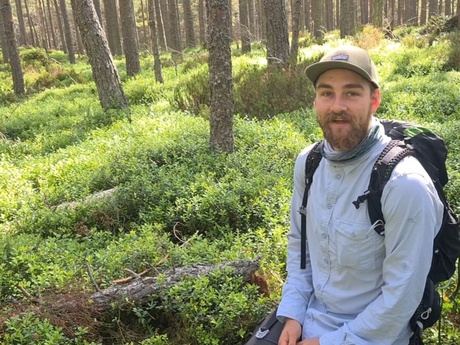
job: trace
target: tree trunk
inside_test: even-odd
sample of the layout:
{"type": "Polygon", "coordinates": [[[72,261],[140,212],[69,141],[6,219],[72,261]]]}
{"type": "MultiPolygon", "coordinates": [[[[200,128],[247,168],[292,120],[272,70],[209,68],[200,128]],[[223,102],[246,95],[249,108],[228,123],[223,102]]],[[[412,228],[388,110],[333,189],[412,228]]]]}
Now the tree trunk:
{"type": "Polygon", "coordinates": [[[300,22],[300,18],[302,9],[302,0],[294,0],[292,10],[292,38],[290,56],[290,60],[292,64],[296,64],[297,60],[299,45],[300,22]]]}
{"type": "Polygon", "coordinates": [[[100,0],[93,0],[93,2],[99,21],[101,26],[104,27],[103,23],[103,19],[102,15],[101,6],[100,0]]]}
{"type": "Polygon", "coordinates": [[[154,8],[156,21],[157,35],[158,40],[159,44],[159,48],[163,51],[166,51],[166,40],[164,23],[163,16],[160,5],[160,0],[154,0],[154,8]]]}
{"type": "Polygon", "coordinates": [[[241,45],[241,50],[243,54],[251,51],[251,42],[249,30],[249,21],[248,0],[239,0],[239,11],[240,25],[241,45]]]}
{"type": "Polygon", "coordinates": [[[186,47],[190,48],[195,46],[196,44],[195,38],[195,34],[193,22],[193,16],[192,11],[191,4],[190,0],[183,0],[183,13],[184,19],[185,33],[186,47]]]}
{"type": "Polygon", "coordinates": [[[210,114],[210,145],[212,150],[221,150],[229,153],[234,151],[233,120],[234,105],[233,92],[232,65],[230,43],[231,43],[230,22],[231,20],[228,0],[208,0],[207,4],[209,61],[208,59],[211,97],[210,114]]]}
{"type": "MultiPolygon", "coordinates": [[[[171,35],[171,31],[170,29],[171,27],[168,7],[168,0],[154,0],[159,2],[160,10],[162,10],[156,13],[161,13],[163,26],[165,42],[165,51],[170,51],[171,42],[172,40],[171,35]]],[[[159,22],[157,19],[157,23],[159,22]]]]}
{"type": "Polygon", "coordinates": [[[316,38],[322,38],[323,34],[322,28],[323,24],[322,12],[322,1],[324,0],[310,0],[311,4],[311,19],[313,23],[313,36],[316,38]]]}
{"type": "Polygon", "coordinates": [[[360,0],[361,18],[361,24],[365,24],[369,23],[369,0],[360,0]]]}
{"type": "Polygon", "coordinates": [[[98,93],[101,106],[106,110],[113,108],[119,109],[128,107],[128,103],[124,94],[118,72],[116,68],[104,33],[98,19],[92,0],[71,0],[71,3],[77,24],[80,30],[92,70],[98,93]]]}
{"type": "Polygon", "coordinates": [[[126,66],[126,72],[129,77],[139,74],[140,69],[139,42],[134,11],[134,6],[132,0],[123,0],[119,2],[120,16],[123,40],[123,48],[125,56],[126,66]]]}
{"type": "Polygon", "coordinates": [[[154,59],[154,68],[155,78],[157,82],[162,83],[164,82],[162,74],[162,69],[160,56],[158,46],[158,40],[156,27],[155,23],[155,19],[154,0],[148,0],[148,21],[150,29],[152,51],[154,59]]]}
{"type": "Polygon", "coordinates": [[[199,30],[199,40],[201,44],[205,44],[206,42],[206,16],[205,11],[204,0],[198,0],[198,10],[199,30]]]}
{"type": "Polygon", "coordinates": [[[105,12],[106,30],[107,38],[110,49],[113,55],[122,55],[123,53],[121,41],[121,37],[119,28],[119,24],[117,6],[117,0],[103,0],[105,12]]]}
{"type": "Polygon", "coordinates": [[[65,0],[60,0],[60,8],[63,21],[64,29],[64,33],[65,37],[66,45],[68,51],[69,61],[71,64],[75,64],[75,54],[74,50],[72,33],[68,16],[65,0]]]}
{"type": "Polygon", "coordinates": [[[8,55],[10,63],[13,82],[13,87],[15,95],[21,95],[25,93],[25,88],[23,75],[16,37],[15,36],[13,19],[11,6],[10,5],[9,0],[0,0],[0,13],[2,17],[3,26],[6,42],[8,49],[8,55]]]}
{"type": "Polygon", "coordinates": [[[44,14],[44,8],[42,0],[38,0],[37,2],[37,6],[36,11],[39,13],[35,15],[37,15],[39,19],[39,26],[38,24],[40,34],[41,42],[41,47],[45,48],[45,50],[48,50],[49,48],[48,28],[47,25],[46,17],[44,14]]]}
{"type": "Polygon", "coordinates": [[[353,36],[355,33],[355,7],[354,0],[341,0],[340,19],[340,38],[344,38],[347,36],[353,36]]]}
{"type": "Polygon", "coordinates": [[[16,6],[16,10],[18,22],[19,32],[19,38],[18,45],[23,46],[27,45],[27,36],[26,29],[22,7],[22,3],[21,0],[16,0],[15,2],[16,6]]]}
{"type": "Polygon", "coordinates": [[[334,24],[334,7],[333,0],[326,0],[324,8],[325,8],[325,18],[326,30],[329,31],[333,30],[335,25],[334,24]]]}
{"type": "Polygon", "coordinates": [[[46,5],[48,19],[50,31],[50,36],[51,42],[50,44],[52,49],[57,49],[58,47],[57,39],[55,30],[55,26],[53,20],[52,9],[51,0],[47,0],[46,5]]]}
{"type": "Polygon", "coordinates": [[[285,4],[284,0],[263,0],[264,11],[264,15],[266,19],[267,35],[267,61],[269,65],[285,66],[289,59],[289,47],[288,28],[285,4]]]}
{"type": "Polygon", "coordinates": [[[56,16],[58,23],[59,33],[61,45],[61,50],[66,53],[67,53],[67,46],[66,46],[64,30],[58,2],[58,0],[54,0],[53,2],[54,4],[56,16]]]}
{"type": "MultiPolygon", "coordinates": [[[[372,21],[373,25],[378,28],[382,28],[383,26],[383,0],[373,0],[372,21]]],[[[345,0],[348,4],[346,8],[347,8],[347,11],[352,11],[354,17],[355,9],[354,4],[352,5],[350,0],[345,0]]],[[[351,32],[355,33],[355,29],[353,28],[351,32]]],[[[351,13],[346,16],[348,17],[352,14],[351,13]]]]}
{"type": "Polygon", "coordinates": [[[1,11],[0,12],[0,47],[2,51],[2,63],[9,63],[9,57],[8,48],[6,40],[3,22],[1,11]]]}
{"type": "MultiPolygon", "coordinates": [[[[233,269],[233,275],[241,276],[245,282],[250,282],[253,278],[253,274],[259,269],[260,259],[248,260],[236,262],[213,265],[203,265],[197,264],[189,266],[170,269],[160,274],[160,278],[156,277],[137,277],[130,283],[122,286],[116,285],[99,292],[93,294],[90,298],[97,309],[102,310],[110,310],[114,306],[121,307],[133,304],[137,306],[144,305],[153,299],[160,297],[165,291],[181,282],[186,277],[196,278],[208,275],[215,271],[225,271],[230,268],[233,269]]],[[[74,1],[83,1],[81,0],[71,0],[74,1]]],[[[212,2],[217,0],[209,0],[212,2]]]]}
{"type": "Polygon", "coordinates": [[[305,29],[310,32],[312,31],[312,27],[311,10],[311,1],[309,0],[304,0],[304,12],[305,22],[304,20],[305,29]]]}
{"type": "Polygon", "coordinates": [[[28,19],[28,23],[30,31],[31,40],[32,46],[36,47],[39,45],[38,42],[38,36],[37,36],[34,23],[33,23],[31,14],[30,14],[28,5],[27,0],[24,0],[24,4],[26,12],[26,15],[28,19]]]}
{"type": "Polygon", "coordinates": [[[170,35],[169,47],[172,53],[172,60],[177,61],[181,60],[182,56],[181,37],[180,27],[179,22],[177,4],[176,0],[168,0],[169,23],[170,35]]]}

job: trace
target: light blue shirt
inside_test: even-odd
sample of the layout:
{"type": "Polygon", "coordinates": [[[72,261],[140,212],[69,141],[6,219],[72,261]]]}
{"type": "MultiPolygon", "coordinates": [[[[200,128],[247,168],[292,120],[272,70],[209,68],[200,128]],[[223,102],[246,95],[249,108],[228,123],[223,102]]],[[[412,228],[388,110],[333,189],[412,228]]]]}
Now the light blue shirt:
{"type": "Polygon", "coordinates": [[[348,162],[332,162],[323,158],[314,175],[307,206],[307,269],[300,269],[300,215],[298,211],[301,205],[305,184],[305,160],[311,146],[302,151],[296,161],[294,173],[294,189],[291,204],[291,226],[288,237],[287,277],[277,315],[283,321],[286,317],[297,320],[303,325],[302,338],[320,338],[320,345],[407,345],[412,334],[408,322],[420,302],[431,263],[433,240],[441,224],[443,208],[429,176],[415,157],[405,157],[395,168],[383,192],[381,200],[383,214],[386,221],[385,236],[379,236],[370,223],[366,201],[357,210],[352,202],[367,189],[373,164],[380,153],[390,139],[386,136],[363,156],[348,162]]]}

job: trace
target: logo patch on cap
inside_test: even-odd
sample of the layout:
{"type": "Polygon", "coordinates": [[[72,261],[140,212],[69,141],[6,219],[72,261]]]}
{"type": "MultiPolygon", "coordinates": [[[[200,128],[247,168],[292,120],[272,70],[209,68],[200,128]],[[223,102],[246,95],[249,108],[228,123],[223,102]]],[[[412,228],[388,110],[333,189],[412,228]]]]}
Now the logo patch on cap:
{"type": "Polygon", "coordinates": [[[348,61],[349,59],[349,55],[347,54],[337,54],[339,55],[335,55],[331,57],[331,60],[335,60],[348,61]]]}

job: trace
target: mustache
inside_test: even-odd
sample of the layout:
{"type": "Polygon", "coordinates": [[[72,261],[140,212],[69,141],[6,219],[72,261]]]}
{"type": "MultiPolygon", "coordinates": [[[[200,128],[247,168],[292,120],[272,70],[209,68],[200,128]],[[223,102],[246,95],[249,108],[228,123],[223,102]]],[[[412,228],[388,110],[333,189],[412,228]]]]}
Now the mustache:
{"type": "Polygon", "coordinates": [[[337,120],[347,121],[350,122],[352,118],[351,115],[345,112],[342,112],[338,113],[328,113],[326,117],[326,121],[329,122],[331,122],[337,120]]]}

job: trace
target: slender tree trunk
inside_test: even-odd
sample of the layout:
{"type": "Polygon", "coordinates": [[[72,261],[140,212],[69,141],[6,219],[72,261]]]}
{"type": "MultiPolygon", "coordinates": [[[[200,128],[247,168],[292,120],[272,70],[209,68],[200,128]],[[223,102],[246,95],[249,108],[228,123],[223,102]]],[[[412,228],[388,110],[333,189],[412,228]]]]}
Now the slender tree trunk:
{"type": "Polygon", "coordinates": [[[39,44],[38,37],[36,33],[35,26],[33,22],[32,18],[30,14],[27,0],[24,0],[24,4],[28,21],[29,28],[30,30],[30,34],[31,38],[32,46],[37,47],[39,44]]]}
{"type": "Polygon", "coordinates": [[[67,47],[66,45],[64,31],[59,7],[58,0],[54,0],[53,2],[54,4],[56,15],[56,19],[57,17],[59,31],[60,39],[62,47],[61,48],[63,52],[67,53],[67,47]]]}
{"type": "Polygon", "coordinates": [[[249,31],[249,21],[248,0],[239,0],[239,10],[240,26],[241,44],[242,44],[241,48],[242,54],[247,53],[251,51],[251,43],[249,31]]]}
{"type": "Polygon", "coordinates": [[[121,55],[123,54],[119,24],[117,6],[117,0],[104,0],[105,17],[106,25],[106,32],[109,46],[111,51],[113,55],[121,55]]]}
{"type": "MultiPolygon", "coordinates": [[[[383,0],[373,0],[372,18],[372,22],[375,27],[382,28],[383,26],[383,0]]],[[[352,11],[354,17],[355,10],[355,6],[351,4],[351,1],[347,0],[345,1],[348,3],[347,8],[350,6],[349,10],[352,11]]],[[[354,35],[355,29],[352,30],[352,31],[354,35]]],[[[351,12],[350,15],[351,17],[351,12]]]]}
{"type": "Polygon", "coordinates": [[[6,40],[5,33],[2,16],[1,11],[0,9],[0,47],[2,51],[2,63],[9,63],[9,57],[8,48],[6,40]]]}
{"type": "Polygon", "coordinates": [[[166,51],[166,40],[164,23],[162,11],[159,0],[152,0],[154,1],[155,13],[157,33],[158,40],[159,44],[159,48],[163,51],[166,51]]]}
{"type": "Polygon", "coordinates": [[[142,50],[141,47],[145,45],[149,46],[148,45],[147,41],[148,42],[147,38],[148,34],[147,32],[148,30],[146,26],[146,19],[144,5],[144,1],[142,0],[140,0],[140,8],[142,24],[142,40],[141,37],[138,33],[139,39],[139,46],[140,50],[142,50]]]}
{"type": "Polygon", "coordinates": [[[20,46],[27,45],[27,36],[26,29],[22,7],[22,4],[21,0],[16,0],[15,2],[16,6],[16,10],[18,22],[19,32],[19,41],[18,43],[20,46]]]}
{"type": "Polygon", "coordinates": [[[183,7],[184,23],[185,31],[185,35],[186,47],[190,48],[195,46],[196,44],[195,38],[195,34],[193,22],[193,16],[192,11],[191,4],[190,0],[184,0],[182,1],[183,7]]]}
{"type": "Polygon", "coordinates": [[[230,22],[231,20],[228,0],[207,0],[208,34],[209,66],[211,98],[210,113],[210,145],[212,150],[221,150],[229,153],[234,151],[233,120],[234,107],[233,90],[232,67],[231,52],[230,45],[231,41],[230,22]]]}
{"type": "Polygon", "coordinates": [[[54,25],[52,13],[51,2],[50,0],[47,0],[46,5],[46,9],[50,31],[50,38],[51,42],[50,45],[52,49],[57,49],[58,44],[57,43],[57,39],[55,31],[55,25],[54,25]]]}
{"type": "Polygon", "coordinates": [[[25,92],[25,87],[23,74],[21,64],[18,48],[17,41],[15,36],[12,11],[9,0],[0,0],[0,14],[2,17],[3,27],[6,41],[8,49],[8,53],[12,76],[14,93],[17,95],[23,95],[25,92]]]}
{"type": "Polygon", "coordinates": [[[168,3],[169,19],[170,29],[171,41],[168,41],[170,45],[169,47],[172,52],[172,57],[173,61],[179,61],[182,57],[181,36],[179,22],[177,4],[176,0],[169,0],[168,3]]]}
{"type": "Polygon", "coordinates": [[[119,4],[120,15],[122,32],[123,38],[123,48],[125,56],[126,66],[126,71],[128,76],[134,76],[140,72],[140,66],[139,43],[138,35],[135,18],[133,0],[122,0],[119,4]]]}
{"type": "Polygon", "coordinates": [[[199,40],[201,44],[206,43],[206,15],[205,11],[204,0],[198,0],[198,10],[199,30],[199,40]]]}
{"type": "Polygon", "coordinates": [[[322,38],[323,34],[322,29],[323,24],[322,13],[323,13],[322,8],[322,1],[324,0],[310,0],[311,4],[311,17],[313,24],[313,33],[314,37],[318,38],[322,38]]]}
{"type": "Polygon", "coordinates": [[[44,8],[42,0],[38,0],[37,3],[37,7],[39,22],[39,29],[41,40],[41,46],[45,48],[45,50],[48,50],[49,48],[48,27],[47,26],[46,16],[44,14],[44,8]]]}
{"type": "Polygon", "coordinates": [[[65,37],[66,45],[68,51],[69,61],[71,64],[75,64],[75,54],[74,50],[72,33],[70,25],[70,23],[67,11],[66,4],[65,0],[60,0],[60,8],[63,21],[64,29],[64,33],[65,37]]]}
{"type": "Polygon", "coordinates": [[[154,59],[154,68],[155,78],[157,82],[162,83],[164,82],[162,74],[162,69],[160,56],[158,46],[158,40],[156,27],[155,22],[154,0],[148,0],[148,21],[150,29],[152,51],[154,59]]]}
{"type": "Polygon", "coordinates": [[[300,18],[302,10],[302,0],[294,0],[292,10],[292,38],[290,56],[290,60],[292,64],[296,64],[298,55],[299,44],[300,22],[300,18]]]}
{"type": "Polygon", "coordinates": [[[264,13],[267,23],[267,61],[269,65],[285,66],[289,59],[289,46],[288,29],[285,2],[282,0],[263,0],[264,9],[264,13]]]}
{"type": "Polygon", "coordinates": [[[254,4],[254,0],[247,0],[248,4],[248,10],[249,28],[249,32],[250,41],[252,41],[257,40],[256,19],[255,9],[254,4]]]}
{"type": "Polygon", "coordinates": [[[106,110],[113,108],[119,109],[128,107],[128,103],[123,91],[119,75],[113,60],[105,35],[97,17],[95,9],[91,0],[71,0],[71,3],[77,24],[80,30],[92,70],[98,93],[101,106],[106,110]]]}
{"type": "MultiPolygon", "coordinates": [[[[168,0],[154,0],[159,2],[160,8],[162,10],[156,13],[161,13],[163,26],[165,42],[165,50],[170,52],[170,48],[172,44],[171,31],[171,27],[168,7],[168,0]]],[[[159,23],[158,19],[156,23],[159,23]]],[[[161,41],[160,39],[160,43],[161,45],[161,41]]]]}
{"type": "Polygon", "coordinates": [[[329,31],[333,30],[334,26],[334,9],[333,0],[325,0],[325,18],[326,30],[329,31]]]}
{"type": "Polygon", "coordinates": [[[341,0],[340,23],[340,34],[341,38],[345,38],[347,36],[353,36],[355,33],[355,7],[354,0],[341,0]]]}
{"type": "Polygon", "coordinates": [[[304,0],[304,10],[305,24],[305,28],[306,30],[311,32],[312,30],[311,8],[311,1],[309,0],[304,0]]]}

